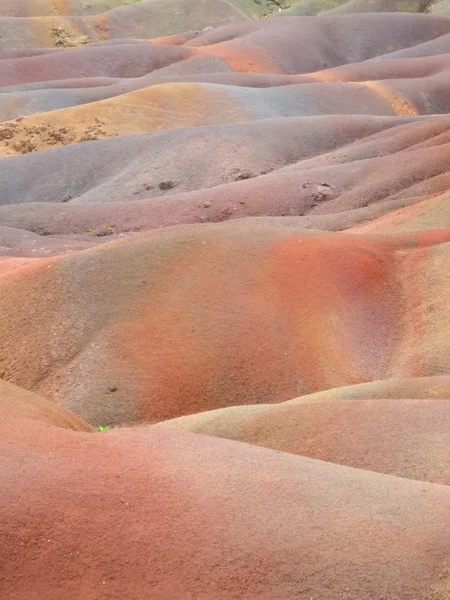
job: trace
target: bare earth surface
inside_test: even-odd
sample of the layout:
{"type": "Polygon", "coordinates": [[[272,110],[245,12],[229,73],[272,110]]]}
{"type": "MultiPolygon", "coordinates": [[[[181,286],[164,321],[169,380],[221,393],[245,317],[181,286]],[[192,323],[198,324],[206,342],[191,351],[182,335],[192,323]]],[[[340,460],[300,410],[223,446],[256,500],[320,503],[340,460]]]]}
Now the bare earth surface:
{"type": "Polygon", "coordinates": [[[0,599],[21,600],[450,600],[450,2],[441,0],[0,0],[0,599]]]}

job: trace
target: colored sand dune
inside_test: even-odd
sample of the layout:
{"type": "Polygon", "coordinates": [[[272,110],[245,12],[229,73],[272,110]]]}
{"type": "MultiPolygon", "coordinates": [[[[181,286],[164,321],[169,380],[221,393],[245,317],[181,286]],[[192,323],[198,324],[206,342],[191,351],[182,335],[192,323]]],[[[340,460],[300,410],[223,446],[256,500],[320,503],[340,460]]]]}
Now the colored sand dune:
{"type": "Polygon", "coordinates": [[[0,15],[0,597],[23,600],[449,600],[450,591],[450,6],[445,0],[1,0],[0,15]]]}

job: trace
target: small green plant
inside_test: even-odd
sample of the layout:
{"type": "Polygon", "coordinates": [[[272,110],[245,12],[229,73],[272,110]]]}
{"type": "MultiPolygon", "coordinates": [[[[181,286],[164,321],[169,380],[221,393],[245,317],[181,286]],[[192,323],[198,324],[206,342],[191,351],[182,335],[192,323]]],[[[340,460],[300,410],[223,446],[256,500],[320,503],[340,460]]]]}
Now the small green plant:
{"type": "Polygon", "coordinates": [[[110,430],[111,426],[99,426],[95,429],[97,429],[97,431],[106,431],[110,430]]]}

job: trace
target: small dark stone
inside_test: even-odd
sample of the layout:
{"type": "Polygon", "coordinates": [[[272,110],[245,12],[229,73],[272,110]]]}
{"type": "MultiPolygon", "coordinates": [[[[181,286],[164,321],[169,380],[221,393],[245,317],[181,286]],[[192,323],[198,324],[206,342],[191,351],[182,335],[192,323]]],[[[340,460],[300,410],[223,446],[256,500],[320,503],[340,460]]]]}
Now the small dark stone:
{"type": "Polygon", "coordinates": [[[240,181],[248,179],[255,177],[256,176],[252,173],[247,171],[239,174],[235,177],[235,181],[240,181]]]}
{"type": "Polygon", "coordinates": [[[169,190],[174,188],[177,185],[176,182],[170,181],[163,181],[159,183],[159,189],[163,191],[169,190]]]}

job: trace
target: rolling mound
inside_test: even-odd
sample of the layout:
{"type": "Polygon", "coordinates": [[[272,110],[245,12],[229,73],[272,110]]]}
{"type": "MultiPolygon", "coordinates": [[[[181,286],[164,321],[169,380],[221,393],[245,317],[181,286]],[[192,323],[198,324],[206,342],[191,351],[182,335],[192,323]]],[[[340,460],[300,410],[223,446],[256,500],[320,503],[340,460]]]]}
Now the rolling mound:
{"type": "Polygon", "coordinates": [[[437,274],[448,259],[448,229],[428,236],[412,234],[401,237],[366,237],[353,234],[305,233],[294,227],[245,222],[233,224],[164,229],[95,248],[34,270],[26,276],[12,277],[0,286],[0,371],[3,377],[27,388],[37,389],[94,425],[156,422],[181,415],[233,405],[284,401],[307,392],[394,376],[422,376],[446,373],[447,331],[439,324],[446,305],[445,279],[437,274]],[[27,343],[19,347],[13,343],[12,331],[27,343]],[[208,361],[208,370],[203,376],[200,365],[208,361]],[[419,260],[424,276],[414,271],[419,260]],[[410,307],[402,303],[403,297],[412,298],[410,307]],[[428,336],[433,336],[433,346],[427,343],[428,336]],[[14,309],[21,300],[20,314],[14,309]],[[427,308],[433,302],[433,313],[427,308]]]}
{"type": "Polygon", "coordinates": [[[0,596],[17,600],[329,600],[448,600],[450,596],[450,339],[448,321],[450,297],[450,14],[447,0],[127,0],[0,0],[0,596]]]}
{"type": "MultiPolygon", "coordinates": [[[[37,588],[45,587],[47,598],[107,598],[140,597],[151,592],[152,598],[185,597],[229,599],[238,597],[272,599],[311,598],[311,592],[320,598],[334,600],[336,593],[353,600],[380,597],[380,589],[399,599],[444,597],[449,588],[446,564],[450,550],[447,514],[450,508],[449,487],[385,476],[223,440],[176,431],[126,430],[89,435],[28,425],[21,442],[14,441],[3,466],[3,481],[0,491],[0,534],[2,541],[0,557],[6,593],[14,598],[38,598],[37,588]],[[16,474],[18,467],[23,475],[18,482],[16,474]]],[[[11,445],[10,435],[1,444],[11,445]]]]}
{"type": "MultiPolygon", "coordinates": [[[[0,124],[0,156],[23,154],[58,146],[107,138],[149,132],[157,130],[242,122],[267,118],[314,116],[333,114],[356,114],[356,105],[366,107],[360,113],[384,116],[415,116],[420,114],[419,110],[401,94],[392,93],[387,99],[368,88],[350,83],[330,83],[330,94],[327,100],[321,99],[322,85],[318,83],[289,86],[266,90],[197,83],[168,83],[154,86],[109,99],[80,106],[39,114],[0,124]],[[72,125],[64,126],[68,121],[72,125]],[[120,113],[124,120],[118,118],[120,113]]],[[[434,114],[434,106],[425,109],[434,114]]]]}
{"type": "MultiPolygon", "coordinates": [[[[4,184],[4,196],[0,201],[0,205],[34,202],[64,203],[69,211],[76,202],[93,203],[164,197],[165,201],[174,195],[236,182],[240,185],[261,175],[277,176],[277,169],[291,165],[300,169],[303,161],[368,138],[375,133],[408,123],[408,119],[349,116],[269,119],[245,123],[162,131],[147,135],[131,136],[85,144],[73,144],[63,148],[29,154],[23,157],[13,157],[0,162],[0,176],[4,184]],[[198,162],[203,160],[211,152],[218,159],[204,171],[198,171],[198,162]],[[77,164],[76,175],[72,180],[61,176],[69,165],[77,164]],[[180,152],[187,157],[183,162],[174,160],[180,152]],[[113,167],[115,172],[114,181],[110,181],[108,174],[113,167]]],[[[450,121],[442,120],[428,127],[421,139],[447,132],[450,121]]],[[[391,133],[398,140],[401,132],[399,128],[391,133]]],[[[272,180],[268,177],[259,181],[268,186],[272,180]]],[[[304,188],[304,194],[318,192],[304,188]]],[[[168,214],[174,215],[173,208],[168,214]]]]}
{"type": "Polygon", "coordinates": [[[181,31],[237,23],[262,16],[267,5],[264,1],[259,4],[250,0],[172,0],[168,2],[161,0],[122,1],[114,0],[87,2],[76,0],[42,0],[38,2],[22,0],[13,4],[8,0],[0,12],[0,49],[17,48],[72,48],[106,40],[125,38],[148,38],[161,36],[181,31]],[[89,7],[87,11],[79,10],[83,6],[89,7]],[[30,5],[36,6],[30,10],[30,5]]]}
{"type": "Polygon", "coordinates": [[[283,15],[301,15],[306,16],[324,14],[354,13],[401,12],[421,13],[430,12],[445,12],[442,6],[443,2],[437,2],[433,0],[325,0],[299,0],[277,14],[283,15]]]}
{"type": "Polygon", "coordinates": [[[450,453],[447,442],[450,434],[450,403],[449,399],[450,377],[427,377],[415,379],[396,379],[329,390],[278,404],[237,406],[181,417],[157,425],[239,441],[361,469],[446,485],[450,485],[450,453]],[[407,399],[397,397],[398,395],[411,397],[407,399]]]}
{"type": "MultiPolygon", "coordinates": [[[[79,241],[91,245],[105,241],[105,236],[122,236],[137,231],[184,223],[207,223],[251,216],[270,215],[295,220],[296,227],[339,230],[364,224],[365,229],[382,232],[385,225],[389,231],[444,227],[450,225],[447,203],[448,175],[448,116],[441,116],[428,119],[329,116],[259,121],[214,127],[184,128],[142,136],[99,141],[8,158],[0,162],[0,176],[3,182],[3,197],[0,203],[0,218],[6,227],[40,236],[32,248],[30,256],[47,256],[49,245],[61,253],[79,241]],[[212,151],[218,161],[199,173],[197,163],[207,160],[212,151]],[[187,157],[182,163],[176,160],[179,151],[187,157]],[[112,168],[116,177],[107,177],[112,168]],[[397,169],[390,168],[394,159],[397,169]]],[[[23,256],[30,251],[30,245],[15,245],[9,255],[23,256]]],[[[1,245],[9,247],[8,237],[1,245]]]]}

